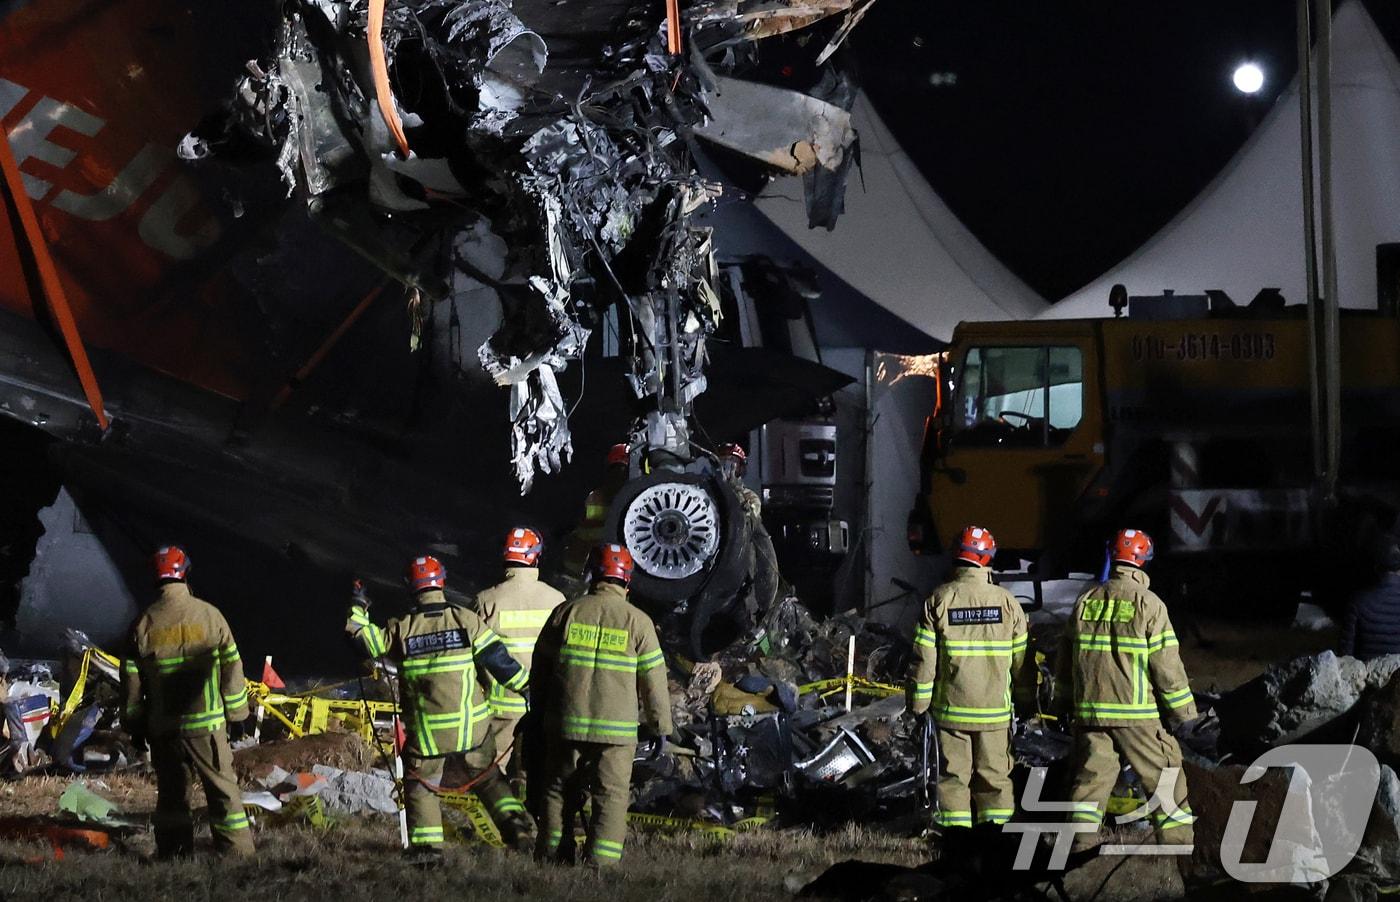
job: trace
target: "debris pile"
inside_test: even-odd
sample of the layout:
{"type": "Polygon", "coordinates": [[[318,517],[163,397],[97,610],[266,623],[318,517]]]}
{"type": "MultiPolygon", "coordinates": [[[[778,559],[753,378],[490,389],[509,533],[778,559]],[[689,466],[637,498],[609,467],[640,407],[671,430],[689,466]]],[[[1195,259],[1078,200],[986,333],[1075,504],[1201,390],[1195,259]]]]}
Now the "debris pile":
{"type": "Polygon", "coordinates": [[[250,747],[236,750],[233,756],[234,767],[240,781],[246,785],[264,784],[270,775],[280,772],[309,772],[318,764],[346,771],[367,771],[376,760],[377,752],[358,735],[347,733],[322,733],[295,739],[266,741],[250,747]]]}
{"type": "Polygon", "coordinates": [[[4,743],[0,750],[0,773],[11,777],[48,763],[50,757],[39,745],[51,717],[51,708],[57,705],[60,688],[48,666],[41,664],[15,666],[0,656],[0,734],[4,743]]]}
{"type": "MultiPolygon", "coordinates": [[[[1223,760],[1250,762],[1269,750],[1292,744],[1331,745],[1344,750],[1353,745],[1370,751],[1380,761],[1380,783],[1359,848],[1340,881],[1353,889],[1400,880],[1400,780],[1395,769],[1400,763],[1400,745],[1396,737],[1396,715],[1400,700],[1400,654],[1364,661],[1327,652],[1281,664],[1219,699],[1213,707],[1219,718],[1219,752],[1223,760]]],[[[1193,809],[1197,816],[1197,851],[1217,849],[1234,799],[1249,798],[1259,802],[1246,844],[1245,861],[1268,860],[1277,866],[1277,881],[1317,881],[1315,854],[1319,836],[1338,843],[1347,833],[1338,812],[1317,802],[1326,792],[1290,806],[1288,818],[1280,818],[1291,794],[1309,795],[1312,779],[1271,770],[1252,783],[1241,785],[1244,765],[1187,763],[1193,809]],[[1275,829],[1283,819],[1289,823],[1278,836],[1275,829]],[[1271,836],[1276,850],[1268,851],[1271,836]]],[[[1323,790],[1365,783],[1355,779],[1357,766],[1324,778],[1323,790]]],[[[1206,859],[1205,866],[1219,865],[1206,859]]]]}
{"type": "Polygon", "coordinates": [[[65,631],[65,659],[60,662],[36,661],[10,664],[0,655],[0,755],[0,773],[12,776],[52,766],[79,774],[91,768],[104,769],[125,766],[138,758],[119,725],[119,660],[95,647],[83,632],[70,629],[65,631]]]}
{"type": "MultiPolygon", "coordinates": [[[[671,672],[689,677],[672,683],[675,732],[667,744],[640,748],[634,772],[634,811],[727,825],[774,817],[786,823],[838,824],[860,815],[900,817],[912,813],[918,778],[910,724],[900,719],[904,709],[902,678],[911,649],[910,640],[885,626],[848,613],[819,622],[793,597],[776,604],[755,629],[705,662],[691,662],[676,653],[671,672]]],[[[676,636],[670,644],[684,647],[684,636],[676,636]]]]}
{"type": "Polygon", "coordinates": [[[1223,697],[1217,707],[1221,725],[1221,750],[1249,759],[1270,747],[1294,741],[1320,730],[1352,710],[1363,697],[1388,684],[1400,667],[1400,656],[1385,656],[1368,662],[1336,655],[1328,651],[1315,656],[1300,658],[1274,668],[1223,697]]]}

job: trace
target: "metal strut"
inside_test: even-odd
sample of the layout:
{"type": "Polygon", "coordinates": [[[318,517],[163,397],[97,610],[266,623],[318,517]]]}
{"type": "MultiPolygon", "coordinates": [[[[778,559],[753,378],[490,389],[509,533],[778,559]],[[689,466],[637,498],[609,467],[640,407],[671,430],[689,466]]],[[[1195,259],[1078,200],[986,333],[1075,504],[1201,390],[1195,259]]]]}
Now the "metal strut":
{"type": "Polygon", "coordinates": [[[0,165],[7,202],[19,220],[22,231],[15,235],[16,243],[26,248],[32,256],[37,270],[43,295],[58,327],[90,408],[94,414],[101,430],[105,433],[110,427],[110,421],[105,412],[103,398],[64,289],[41,229],[35,210],[23,187],[20,170],[11,149],[7,133],[0,127],[0,165]]]}

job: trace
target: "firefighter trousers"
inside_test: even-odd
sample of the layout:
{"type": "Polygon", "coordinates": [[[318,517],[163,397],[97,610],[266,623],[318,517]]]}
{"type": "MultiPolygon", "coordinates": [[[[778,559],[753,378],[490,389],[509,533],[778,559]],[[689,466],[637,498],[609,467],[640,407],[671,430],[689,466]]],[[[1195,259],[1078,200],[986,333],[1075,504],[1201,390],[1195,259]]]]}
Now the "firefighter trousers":
{"type": "Polygon", "coordinates": [[[542,860],[572,861],[576,850],[573,834],[575,815],[582,810],[584,799],[591,799],[591,812],[587,821],[584,853],[588,861],[600,867],[615,864],[621,860],[626,833],[631,777],[635,746],[556,740],[550,743],[536,857],[542,860]]]}
{"type": "Polygon", "coordinates": [[[941,827],[972,827],[976,823],[1004,823],[1012,817],[1015,805],[1009,730],[1005,729],[967,731],[940,727],[938,729],[939,753],[938,811],[934,822],[941,827]]]}
{"type": "MultiPolygon", "coordinates": [[[[486,807],[493,821],[507,845],[516,845],[531,832],[532,825],[522,803],[515,795],[494,762],[494,748],[489,737],[480,746],[462,753],[463,763],[473,782],[471,790],[486,807]]],[[[405,803],[410,845],[415,846],[440,846],[444,841],[441,805],[438,796],[447,759],[452,755],[424,757],[405,751],[405,803]]]]}
{"type": "MultiPolygon", "coordinates": [[[[1072,822],[1101,825],[1104,819],[1105,806],[1120,774],[1122,760],[1129,764],[1140,778],[1147,796],[1149,815],[1160,844],[1192,844],[1194,818],[1189,805],[1181,752],[1176,740],[1158,722],[1143,726],[1117,727],[1077,727],[1075,733],[1075,748],[1071,757],[1073,782],[1070,794],[1072,822]]],[[[1075,835],[1075,844],[1081,848],[1096,841],[1098,831],[1075,835]]]]}
{"type": "Polygon", "coordinates": [[[191,807],[191,792],[196,781],[202,784],[207,802],[214,850],[220,855],[251,856],[254,852],[248,818],[242,804],[241,794],[233,767],[232,754],[225,731],[221,727],[213,732],[195,735],[179,734],[150,738],[151,757],[156,776],[158,794],[154,828],[158,856],[162,858],[192,853],[194,841],[191,807]]]}
{"type": "Polygon", "coordinates": [[[522,754],[524,745],[523,737],[517,730],[521,720],[517,717],[509,717],[493,716],[488,723],[487,732],[497,754],[503,754],[508,747],[511,753],[501,762],[501,769],[508,781],[518,790],[520,785],[524,783],[526,776],[525,762],[522,754]]]}

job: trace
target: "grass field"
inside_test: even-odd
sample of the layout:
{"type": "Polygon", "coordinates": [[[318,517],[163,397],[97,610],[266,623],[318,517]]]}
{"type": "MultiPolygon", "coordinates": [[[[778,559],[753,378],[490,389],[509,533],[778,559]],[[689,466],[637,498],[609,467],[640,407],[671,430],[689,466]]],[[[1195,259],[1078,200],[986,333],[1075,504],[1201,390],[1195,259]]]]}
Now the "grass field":
{"type": "MultiPolygon", "coordinates": [[[[207,855],[181,862],[153,862],[154,843],[148,831],[140,830],[101,853],[67,850],[59,861],[45,842],[0,842],[0,900],[259,900],[427,900],[468,898],[475,902],[540,898],[606,902],[640,900],[768,900],[791,895],[784,882],[802,884],[832,863],[851,858],[914,865],[928,857],[921,842],[851,827],[821,837],[802,830],[760,831],[724,841],[693,834],[671,836],[632,833],[623,865],[599,876],[582,869],[535,865],[527,856],[474,845],[449,845],[446,868],[425,872],[406,866],[398,855],[396,822],[389,817],[341,819],[324,832],[302,824],[257,829],[258,858],[248,862],[221,862],[207,855]]],[[[68,779],[34,778],[0,788],[0,805],[7,815],[52,815],[68,779]]],[[[144,819],[155,806],[151,781],[138,776],[108,776],[92,789],[117,803],[124,814],[144,819]]]]}

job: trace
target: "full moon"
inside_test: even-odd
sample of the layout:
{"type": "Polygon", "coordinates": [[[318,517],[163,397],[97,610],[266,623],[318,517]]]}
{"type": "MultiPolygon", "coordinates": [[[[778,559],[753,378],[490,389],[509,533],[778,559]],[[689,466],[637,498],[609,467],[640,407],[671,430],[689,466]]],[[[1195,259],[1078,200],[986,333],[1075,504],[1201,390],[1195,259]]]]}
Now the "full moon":
{"type": "Polygon", "coordinates": [[[1254,63],[1245,63],[1238,66],[1233,72],[1233,85],[1241,92],[1247,94],[1255,94],[1263,88],[1265,78],[1262,69],[1254,63]]]}

